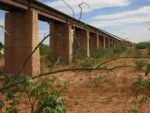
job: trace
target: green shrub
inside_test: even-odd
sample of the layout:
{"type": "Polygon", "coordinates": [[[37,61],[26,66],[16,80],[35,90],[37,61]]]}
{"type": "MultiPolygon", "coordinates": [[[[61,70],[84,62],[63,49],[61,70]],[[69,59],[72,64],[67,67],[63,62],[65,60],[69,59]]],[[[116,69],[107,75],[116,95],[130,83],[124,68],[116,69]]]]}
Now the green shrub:
{"type": "Polygon", "coordinates": [[[7,113],[19,113],[17,108],[15,107],[11,107],[6,109],[7,113]]]}
{"type": "Polygon", "coordinates": [[[43,99],[41,100],[39,100],[37,108],[38,108],[36,112],[37,113],[66,113],[65,108],[64,110],[64,105],[63,98],[57,93],[53,93],[51,94],[50,94],[43,99]]]}
{"type": "Polygon", "coordinates": [[[145,64],[146,63],[142,60],[137,61],[135,62],[136,66],[136,67],[138,70],[142,70],[144,68],[145,64]]]}
{"type": "Polygon", "coordinates": [[[41,44],[39,50],[40,48],[40,55],[42,56],[46,56],[50,53],[50,49],[48,48],[51,48],[47,45],[43,44],[41,44]]]}
{"type": "Polygon", "coordinates": [[[146,90],[150,91],[150,81],[146,79],[146,81],[144,78],[140,77],[138,77],[133,84],[133,87],[136,92],[136,96],[137,95],[141,93],[143,93],[144,90],[146,90]]]}
{"type": "Polygon", "coordinates": [[[92,53],[92,57],[98,59],[98,58],[102,58],[106,56],[106,50],[103,48],[98,48],[94,49],[94,51],[92,53]]]}
{"type": "Polygon", "coordinates": [[[73,59],[76,60],[83,60],[85,57],[83,50],[79,48],[76,52],[73,53],[73,59]]]}
{"type": "MultiPolygon", "coordinates": [[[[29,105],[27,104],[29,111],[30,109],[32,113],[66,113],[66,111],[64,107],[64,100],[62,96],[60,96],[59,91],[63,88],[60,83],[56,77],[48,78],[43,79],[45,80],[37,81],[33,81],[33,79],[29,76],[22,76],[21,80],[22,82],[22,83],[17,85],[16,88],[13,87],[7,90],[6,94],[6,99],[0,101],[0,110],[3,109],[7,111],[7,113],[19,113],[18,105],[22,104],[20,100],[22,99],[20,93],[27,95],[27,100],[29,100],[29,105]],[[7,106],[9,103],[9,106],[8,107],[3,104],[3,102],[5,102],[7,106]],[[37,104],[34,103],[36,102],[37,104]],[[31,100],[33,101],[30,101],[31,100]]],[[[15,80],[11,78],[9,78],[9,82],[8,81],[7,79],[7,83],[9,83],[11,81],[15,80]]],[[[15,83],[18,81],[19,83],[20,79],[16,79],[17,81],[13,82],[15,83]]]]}
{"type": "Polygon", "coordinates": [[[123,46],[116,46],[118,47],[113,47],[112,51],[113,51],[114,54],[119,55],[123,53],[127,50],[127,48],[123,46]]]}
{"type": "Polygon", "coordinates": [[[129,109],[129,113],[141,113],[138,109],[134,108],[130,110],[129,109]]]}
{"type": "Polygon", "coordinates": [[[141,42],[135,45],[136,49],[146,49],[148,46],[148,42],[141,42]]]}
{"type": "Polygon", "coordinates": [[[87,58],[84,62],[83,60],[82,66],[85,67],[92,67],[94,63],[94,60],[90,58],[87,58]]]}
{"type": "Polygon", "coordinates": [[[129,57],[137,56],[135,55],[136,53],[134,48],[133,48],[129,48],[128,50],[127,48],[126,55],[129,57]]]}

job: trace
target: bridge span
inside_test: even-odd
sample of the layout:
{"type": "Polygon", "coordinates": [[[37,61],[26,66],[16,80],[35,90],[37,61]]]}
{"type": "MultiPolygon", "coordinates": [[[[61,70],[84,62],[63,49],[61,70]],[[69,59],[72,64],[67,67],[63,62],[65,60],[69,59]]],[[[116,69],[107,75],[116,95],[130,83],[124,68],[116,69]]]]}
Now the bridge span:
{"type": "MultiPolygon", "coordinates": [[[[73,53],[81,49],[84,55],[88,57],[91,55],[93,50],[100,47],[105,48],[109,48],[121,44],[122,39],[112,34],[95,27],[94,27],[76,19],[61,12],[42,3],[34,0],[0,0],[0,9],[7,11],[5,15],[5,28],[8,33],[9,34],[5,33],[5,73],[16,73],[20,67],[22,67],[24,61],[31,53],[39,43],[38,30],[38,20],[45,21],[50,23],[50,34],[51,32],[50,41],[51,54],[52,60],[59,57],[63,58],[66,63],[70,63],[72,61],[73,53]]],[[[40,74],[40,59],[39,48],[32,56],[24,68],[23,72],[27,74],[34,75],[40,74]]]]}

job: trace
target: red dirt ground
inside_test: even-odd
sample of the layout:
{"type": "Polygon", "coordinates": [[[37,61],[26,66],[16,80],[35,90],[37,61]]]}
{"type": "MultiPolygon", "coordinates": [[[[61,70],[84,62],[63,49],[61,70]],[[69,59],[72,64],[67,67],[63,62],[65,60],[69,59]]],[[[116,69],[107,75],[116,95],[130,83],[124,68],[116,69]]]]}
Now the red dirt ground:
{"type": "MultiPolygon", "coordinates": [[[[132,108],[136,108],[140,110],[141,112],[142,113],[150,113],[150,100],[147,101],[141,108],[139,104],[134,104],[135,98],[135,94],[132,89],[132,85],[136,78],[140,75],[144,76],[144,73],[140,72],[138,72],[133,69],[125,68],[123,69],[119,69],[115,70],[115,75],[112,71],[108,76],[107,72],[98,71],[88,72],[72,72],[62,73],[54,76],[56,76],[60,78],[58,79],[70,81],[69,82],[68,89],[62,93],[65,99],[65,104],[69,113],[129,113],[128,111],[132,109],[132,108]],[[110,82],[95,86],[95,85],[90,82],[90,79],[93,78],[99,77],[100,76],[101,76],[109,78],[112,80],[110,82]]],[[[111,66],[118,65],[124,65],[128,64],[129,65],[133,65],[135,60],[131,59],[127,60],[123,59],[115,62],[110,63],[111,66]]],[[[145,61],[146,63],[150,62],[149,58],[145,61]]]]}
{"type": "MultiPolygon", "coordinates": [[[[137,72],[136,70],[127,68],[122,68],[124,69],[118,69],[113,72],[108,73],[103,71],[82,72],[66,72],[53,75],[53,76],[57,76],[61,81],[69,81],[67,89],[62,91],[61,93],[63,96],[65,100],[65,105],[68,113],[129,113],[129,112],[132,108],[136,108],[140,110],[141,112],[142,113],[150,113],[150,99],[141,107],[140,108],[140,104],[136,104],[134,103],[135,99],[135,95],[134,94],[132,85],[135,80],[139,75],[144,76],[144,72],[137,72]],[[95,85],[95,84],[90,82],[91,78],[101,77],[105,77],[110,79],[110,81],[99,85],[95,85]]],[[[130,59],[128,60],[123,59],[109,64],[112,66],[117,65],[135,64],[134,63],[129,63],[134,61],[130,59]]],[[[150,61],[148,58],[145,62],[150,63],[150,61]]],[[[22,112],[27,113],[27,111],[22,112]]]]}
{"type": "Polygon", "coordinates": [[[70,73],[66,73],[59,75],[60,79],[64,79],[70,81],[69,84],[67,91],[62,92],[63,97],[64,96],[67,109],[69,113],[128,113],[128,111],[132,108],[138,108],[140,109],[142,113],[150,113],[150,101],[148,101],[141,107],[143,108],[139,108],[139,105],[134,105],[133,103],[135,99],[134,94],[132,90],[132,85],[133,81],[137,78],[137,73],[128,73],[120,75],[122,73],[117,73],[116,76],[103,74],[101,75],[100,72],[94,72],[88,73],[84,72],[76,73],[68,72],[70,73]],[[89,80],[90,79],[97,76],[106,76],[109,78],[111,77],[112,81],[111,82],[96,86],[92,84],[89,80]]]}

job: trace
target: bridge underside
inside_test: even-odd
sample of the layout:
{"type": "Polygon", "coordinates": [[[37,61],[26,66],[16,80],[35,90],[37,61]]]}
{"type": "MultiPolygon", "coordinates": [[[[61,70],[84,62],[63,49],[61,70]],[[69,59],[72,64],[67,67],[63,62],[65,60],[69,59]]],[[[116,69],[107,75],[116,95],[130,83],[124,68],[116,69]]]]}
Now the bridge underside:
{"type": "Polygon", "coordinates": [[[83,54],[85,57],[89,57],[95,49],[100,47],[103,48],[107,48],[115,46],[119,44],[120,42],[116,39],[104,33],[100,32],[94,32],[94,30],[87,29],[82,27],[79,27],[70,21],[63,22],[58,19],[55,20],[52,15],[48,16],[43,16],[46,14],[38,11],[35,9],[26,10],[26,7],[22,6],[22,10],[16,6],[11,6],[4,4],[0,4],[0,8],[5,10],[8,11],[5,16],[5,25],[6,31],[9,33],[5,33],[5,71],[7,74],[11,74],[16,73],[19,69],[23,69],[23,73],[28,74],[33,76],[37,75],[41,73],[40,66],[40,58],[39,49],[36,50],[36,51],[31,57],[24,65],[24,63],[26,60],[31,54],[34,49],[35,49],[39,42],[38,31],[38,20],[41,20],[46,21],[51,23],[50,26],[50,47],[52,51],[51,55],[51,59],[55,60],[55,59],[59,58],[63,59],[66,63],[68,63],[72,62],[73,56],[74,53],[80,50],[83,54]]]}

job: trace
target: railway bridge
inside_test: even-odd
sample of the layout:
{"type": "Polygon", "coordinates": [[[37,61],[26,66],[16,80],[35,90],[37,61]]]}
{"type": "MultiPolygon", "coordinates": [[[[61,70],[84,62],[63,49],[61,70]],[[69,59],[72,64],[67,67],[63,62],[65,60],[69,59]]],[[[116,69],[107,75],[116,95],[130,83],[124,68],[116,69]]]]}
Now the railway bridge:
{"type": "MultiPolygon", "coordinates": [[[[38,30],[38,20],[49,22],[50,24],[49,30],[51,35],[50,38],[50,47],[52,51],[52,58],[58,57],[62,57],[66,63],[70,63],[72,60],[72,54],[80,48],[85,56],[89,57],[94,49],[100,47],[104,48],[108,48],[119,45],[121,43],[121,39],[114,35],[102,30],[87,24],[74,18],[56,10],[56,9],[50,7],[40,2],[33,0],[0,0],[0,9],[7,11],[5,15],[5,28],[8,33],[5,33],[5,72],[10,74],[12,73],[16,73],[23,64],[25,60],[31,53],[39,43],[38,30]]],[[[29,60],[25,67],[24,66],[23,72],[27,74],[34,75],[40,74],[40,59],[39,48],[32,56],[29,60]]]]}

